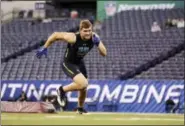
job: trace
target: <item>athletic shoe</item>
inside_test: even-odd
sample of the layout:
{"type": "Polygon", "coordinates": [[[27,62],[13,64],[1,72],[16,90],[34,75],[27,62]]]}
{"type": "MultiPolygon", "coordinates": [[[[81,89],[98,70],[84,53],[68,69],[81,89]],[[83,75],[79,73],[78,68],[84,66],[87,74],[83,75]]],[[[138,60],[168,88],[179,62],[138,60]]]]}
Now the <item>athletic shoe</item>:
{"type": "Polygon", "coordinates": [[[76,111],[78,114],[83,114],[88,112],[84,109],[84,108],[78,107],[76,111]]]}
{"type": "Polygon", "coordinates": [[[67,99],[65,95],[65,91],[64,93],[63,88],[61,85],[57,90],[57,100],[60,106],[63,107],[66,105],[66,101],[67,99]]]}

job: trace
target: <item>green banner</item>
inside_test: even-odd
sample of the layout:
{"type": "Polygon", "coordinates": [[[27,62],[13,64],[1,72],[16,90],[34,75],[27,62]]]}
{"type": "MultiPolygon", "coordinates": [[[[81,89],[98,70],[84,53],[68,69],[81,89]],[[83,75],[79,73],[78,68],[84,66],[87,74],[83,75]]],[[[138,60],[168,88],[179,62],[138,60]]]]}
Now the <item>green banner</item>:
{"type": "Polygon", "coordinates": [[[127,1],[121,0],[123,1],[98,1],[97,4],[97,19],[101,21],[107,17],[112,16],[116,13],[118,13],[122,11],[133,10],[146,10],[161,9],[165,9],[180,8],[184,8],[184,1],[152,1],[135,1],[129,0],[131,1],[127,1]]]}

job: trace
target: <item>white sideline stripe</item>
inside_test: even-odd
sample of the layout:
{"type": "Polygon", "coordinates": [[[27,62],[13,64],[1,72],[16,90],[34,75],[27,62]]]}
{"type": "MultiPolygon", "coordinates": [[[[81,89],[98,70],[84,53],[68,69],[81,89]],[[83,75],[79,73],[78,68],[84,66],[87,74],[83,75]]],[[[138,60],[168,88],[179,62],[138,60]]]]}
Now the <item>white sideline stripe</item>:
{"type": "Polygon", "coordinates": [[[155,115],[164,116],[168,115],[177,116],[175,115],[180,116],[184,116],[184,114],[178,114],[180,113],[175,114],[169,113],[132,113],[118,112],[88,112],[87,115],[96,114],[100,114],[104,115],[109,114],[120,114],[127,115],[131,114],[138,115],[155,115]]]}
{"type": "MultiPolygon", "coordinates": [[[[93,120],[100,120],[98,121],[103,120],[110,121],[108,120],[115,121],[136,121],[140,120],[151,121],[157,120],[158,121],[184,121],[183,117],[182,119],[174,118],[137,118],[139,117],[126,118],[122,117],[124,118],[90,118],[93,120]]],[[[60,118],[58,119],[63,118],[72,118],[76,120],[84,120],[81,118],[77,118],[80,116],[63,116],[57,115],[59,116],[55,115],[57,116],[46,116],[39,118],[33,118],[25,117],[19,118],[19,119],[20,120],[45,120],[47,117],[47,119],[52,118],[60,118]]],[[[18,120],[18,119],[18,118],[14,117],[5,117],[1,119],[4,120],[18,120]]]]}
{"type": "Polygon", "coordinates": [[[67,116],[57,115],[53,115],[51,116],[45,116],[45,118],[75,118],[77,116],[67,116]]]}
{"type": "Polygon", "coordinates": [[[153,120],[157,121],[155,120],[160,121],[185,121],[183,119],[179,119],[169,118],[161,118],[163,119],[159,118],[103,118],[105,119],[101,118],[93,118],[93,120],[110,120],[115,121],[113,120],[120,121],[136,121],[140,120],[151,121],[155,121],[153,120]]]}

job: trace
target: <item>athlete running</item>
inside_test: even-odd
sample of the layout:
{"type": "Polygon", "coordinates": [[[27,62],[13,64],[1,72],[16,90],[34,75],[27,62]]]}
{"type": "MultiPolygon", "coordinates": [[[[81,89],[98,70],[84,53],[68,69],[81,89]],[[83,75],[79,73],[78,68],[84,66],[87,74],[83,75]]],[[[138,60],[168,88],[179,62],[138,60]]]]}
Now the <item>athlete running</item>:
{"type": "Polygon", "coordinates": [[[73,91],[79,91],[78,99],[78,103],[77,112],[80,114],[88,112],[83,108],[87,92],[88,80],[86,68],[83,59],[86,54],[92,49],[94,45],[96,45],[99,51],[102,56],[106,56],[108,54],[104,45],[97,34],[92,31],[92,25],[90,21],[88,20],[82,20],[80,23],[79,31],[78,33],[66,32],[55,32],[50,36],[46,42],[43,47],[42,47],[37,51],[36,55],[39,59],[43,55],[47,55],[47,48],[53,43],[57,40],[63,40],[63,41],[68,43],[64,56],[64,59],[62,65],[63,70],[66,75],[70,77],[73,81],[71,84],[64,86],[60,86],[58,90],[57,91],[57,97],[58,103],[62,106],[64,105],[66,96],[65,95],[66,92],[73,91]]]}

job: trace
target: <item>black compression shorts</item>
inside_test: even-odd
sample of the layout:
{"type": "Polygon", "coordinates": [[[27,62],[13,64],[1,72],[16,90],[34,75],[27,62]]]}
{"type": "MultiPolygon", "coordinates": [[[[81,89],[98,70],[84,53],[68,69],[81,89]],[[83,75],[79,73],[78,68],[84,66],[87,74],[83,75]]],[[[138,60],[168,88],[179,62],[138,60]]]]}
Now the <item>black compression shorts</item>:
{"type": "Polygon", "coordinates": [[[62,67],[65,74],[69,77],[73,79],[77,74],[82,73],[86,79],[87,77],[87,73],[85,65],[83,60],[81,60],[81,62],[77,64],[72,63],[67,61],[65,61],[62,63],[62,67]]]}

